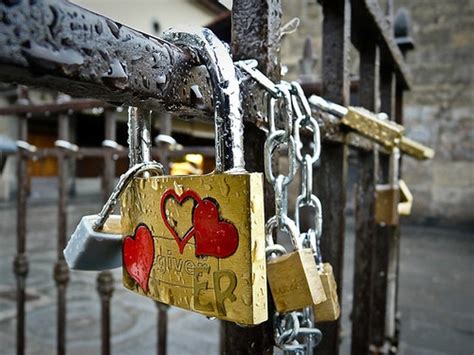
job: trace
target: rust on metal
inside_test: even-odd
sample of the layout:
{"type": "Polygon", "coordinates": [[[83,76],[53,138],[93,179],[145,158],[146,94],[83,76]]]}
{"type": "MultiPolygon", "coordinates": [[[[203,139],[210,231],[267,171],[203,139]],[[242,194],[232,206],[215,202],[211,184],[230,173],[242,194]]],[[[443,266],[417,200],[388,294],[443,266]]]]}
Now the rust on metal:
{"type": "MultiPolygon", "coordinates": [[[[259,64],[258,68],[273,81],[278,81],[280,77],[279,49],[280,43],[279,39],[281,20],[281,1],[240,0],[233,3],[232,14],[232,51],[234,60],[246,59],[250,58],[256,59],[259,64]]],[[[270,320],[255,327],[249,328],[244,328],[228,322],[222,322],[221,335],[221,353],[236,354],[245,354],[250,353],[273,354],[273,325],[270,320]]],[[[266,136],[258,127],[251,123],[246,123],[244,130],[244,145],[246,168],[249,172],[264,171],[263,160],[263,149],[266,136]]],[[[243,102],[244,120],[249,121],[249,116],[258,117],[259,108],[257,102],[261,102],[263,92],[253,80],[249,80],[250,85],[245,85],[242,89],[243,95],[254,93],[251,101],[243,102]]],[[[274,199],[271,186],[265,181],[264,189],[265,199],[265,206],[272,206],[274,199]]],[[[270,208],[265,208],[265,218],[269,218],[275,212],[270,208]]],[[[269,302],[269,315],[275,310],[269,302]]]]}
{"type": "Polygon", "coordinates": [[[366,43],[367,39],[361,34],[366,33],[372,33],[376,35],[373,40],[377,41],[381,51],[381,55],[389,61],[393,67],[393,71],[397,74],[397,79],[404,90],[409,90],[412,81],[411,74],[406,64],[402,53],[395,39],[391,23],[387,19],[385,13],[382,9],[380,3],[376,0],[351,0],[352,17],[355,22],[352,27],[352,41],[358,48],[360,43],[366,43]]]}
{"type": "MultiPolygon", "coordinates": [[[[17,224],[16,247],[16,254],[13,261],[13,273],[15,274],[17,287],[16,292],[16,304],[17,308],[16,323],[16,349],[17,355],[23,355],[25,352],[25,313],[26,291],[26,280],[29,270],[29,261],[26,250],[27,224],[27,212],[28,178],[27,159],[24,154],[25,150],[21,149],[17,149],[16,155],[17,159],[17,192],[16,197],[17,209],[16,220],[17,224]]],[[[25,116],[20,115],[17,117],[18,137],[19,141],[26,141],[28,136],[28,123],[25,116]]],[[[23,86],[19,86],[17,90],[18,95],[17,104],[28,105],[30,102],[27,88],[23,86]]]]}
{"type": "MultiPolygon", "coordinates": [[[[330,263],[333,267],[334,275],[338,289],[338,297],[342,301],[342,274],[343,266],[346,192],[342,186],[346,185],[347,161],[347,147],[343,144],[332,144],[328,142],[323,142],[320,166],[314,174],[314,188],[324,207],[321,252],[325,261],[330,263]]],[[[323,12],[322,65],[322,94],[326,99],[344,106],[349,105],[349,73],[348,69],[350,32],[350,5],[348,0],[339,0],[337,1],[322,1],[323,12]]],[[[340,318],[339,320],[318,326],[324,335],[323,339],[315,351],[321,354],[339,354],[340,318]]]]}

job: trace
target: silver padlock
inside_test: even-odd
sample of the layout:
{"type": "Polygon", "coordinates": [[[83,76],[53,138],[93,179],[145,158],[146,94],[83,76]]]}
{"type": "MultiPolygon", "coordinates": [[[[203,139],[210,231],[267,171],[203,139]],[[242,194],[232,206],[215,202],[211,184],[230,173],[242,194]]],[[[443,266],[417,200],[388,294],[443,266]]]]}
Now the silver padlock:
{"type": "Polygon", "coordinates": [[[120,215],[111,215],[114,208],[122,193],[135,176],[142,174],[145,172],[154,171],[161,175],[165,174],[162,165],[156,162],[143,162],[135,165],[122,175],[119,180],[111,195],[99,214],[84,216],[76,228],[63,252],[69,268],[80,270],[93,270],[97,271],[111,269],[122,266],[122,235],[120,231],[120,215]]]}

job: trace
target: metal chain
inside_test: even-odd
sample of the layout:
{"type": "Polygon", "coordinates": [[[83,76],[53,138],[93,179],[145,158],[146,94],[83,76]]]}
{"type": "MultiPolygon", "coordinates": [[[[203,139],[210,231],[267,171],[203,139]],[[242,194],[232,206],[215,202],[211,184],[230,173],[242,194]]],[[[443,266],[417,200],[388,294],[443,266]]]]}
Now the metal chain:
{"type": "MultiPolygon", "coordinates": [[[[255,61],[240,61],[235,64],[242,69],[267,90],[268,96],[267,116],[268,120],[268,133],[264,148],[265,175],[267,180],[273,187],[275,195],[275,215],[268,220],[265,226],[267,260],[287,253],[283,246],[274,243],[273,233],[275,229],[289,234],[294,249],[298,250],[304,247],[311,247],[316,255],[320,255],[317,240],[321,233],[322,220],[320,200],[312,193],[312,168],[318,162],[321,148],[319,127],[316,121],[311,115],[311,110],[308,102],[299,84],[295,82],[290,83],[282,81],[276,85],[261,72],[257,70],[255,61]],[[302,168],[301,192],[297,199],[294,220],[288,216],[288,186],[294,179],[298,170],[298,165],[302,168]],[[315,226],[304,233],[300,231],[299,217],[300,213],[299,209],[307,206],[315,208],[315,226]],[[288,173],[274,172],[272,162],[280,146],[286,146],[288,151],[288,173]],[[304,154],[301,133],[305,129],[312,132],[312,154],[304,154]],[[283,129],[277,128],[275,118],[277,106],[280,120],[284,125],[283,129]]],[[[298,354],[311,354],[313,347],[317,346],[323,337],[320,330],[314,327],[312,307],[308,307],[299,312],[291,312],[284,314],[274,313],[274,332],[275,344],[283,351],[298,354]]]]}
{"type": "Polygon", "coordinates": [[[313,192],[313,168],[319,161],[321,150],[321,142],[319,126],[317,122],[312,116],[311,109],[302,89],[299,83],[292,81],[292,90],[293,108],[296,114],[296,118],[294,134],[294,138],[297,149],[296,152],[296,157],[301,169],[301,180],[300,193],[296,200],[295,207],[295,220],[298,228],[301,232],[300,221],[300,213],[303,208],[312,208],[314,211],[314,226],[301,234],[303,241],[303,245],[312,249],[315,255],[319,270],[322,271],[322,259],[320,249],[320,241],[322,230],[322,209],[320,200],[313,192]],[[306,149],[306,151],[312,151],[312,154],[304,153],[304,144],[301,138],[303,130],[309,130],[312,134],[312,139],[308,145],[310,149],[306,149]]]}

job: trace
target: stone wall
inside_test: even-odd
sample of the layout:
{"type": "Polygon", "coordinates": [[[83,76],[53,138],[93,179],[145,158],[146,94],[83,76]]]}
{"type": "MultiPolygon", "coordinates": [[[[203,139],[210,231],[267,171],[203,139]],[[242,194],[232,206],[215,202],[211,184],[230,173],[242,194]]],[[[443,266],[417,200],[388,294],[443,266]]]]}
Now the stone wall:
{"type": "MultiPolygon", "coordinates": [[[[395,11],[402,6],[408,8],[411,14],[411,34],[417,47],[407,55],[407,61],[413,75],[412,91],[406,93],[404,110],[406,131],[408,136],[432,147],[436,150],[435,160],[424,162],[416,161],[408,157],[403,159],[403,175],[414,195],[414,206],[411,219],[419,222],[438,223],[474,223],[474,170],[473,153],[474,131],[473,117],[474,87],[473,83],[474,41],[474,2],[467,0],[446,1],[442,0],[395,0],[395,11]]],[[[303,51],[303,44],[307,36],[311,37],[315,55],[321,55],[321,8],[315,1],[297,0],[283,0],[284,12],[283,22],[299,16],[302,22],[297,33],[288,36],[282,43],[282,61],[288,68],[287,79],[296,79],[300,73],[299,61],[303,51]]],[[[353,48],[351,54],[350,72],[354,76],[358,74],[358,56],[353,48]]],[[[315,67],[316,79],[321,70],[319,62],[315,67]]]]}
{"type": "Polygon", "coordinates": [[[403,162],[404,176],[415,195],[414,217],[425,216],[433,221],[450,222],[474,222],[474,165],[473,158],[474,126],[474,87],[473,83],[474,63],[474,2],[467,0],[446,1],[442,0],[397,0],[396,5],[405,6],[410,10],[412,18],[412,29],[411,34],[415,41],[416,48],[407,56],[407,61],[413,73],[413,90],[405,95],[405,119],[408,135],[435,148],[436,155],[434,160],[420,164],[407,158],[403,162]]]}

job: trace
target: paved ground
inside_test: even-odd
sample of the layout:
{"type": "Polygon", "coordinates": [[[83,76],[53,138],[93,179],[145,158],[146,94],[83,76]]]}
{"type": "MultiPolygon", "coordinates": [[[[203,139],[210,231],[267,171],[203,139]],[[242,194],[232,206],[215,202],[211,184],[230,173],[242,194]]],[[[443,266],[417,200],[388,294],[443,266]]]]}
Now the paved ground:
{"type": "MultiPolygon", "coordinates": [[[[472,304],[474,299],[473,272],[474,238],[472,231],[410,226],[404,226],[401,254],[401,291],[400,298],[402,314],[402,354],[474,354],[474,314],[472,304]]],[[[33,202],[29,210],[28,249],[30,260],[30,272],[27,285],[30,298],[27,304],[27,354],[55,354],[55,290],[52,278],[52,264],[56,256],[56,209],[54,204],[33,202]]],[[[113,335],[113,354],[154,354],[156,327],[155,304],[124,289],[120,283],[120,270],[115,273],[116,289],[112,303],[113,335]]],[[[73,272],[68,290],[68,323],[67,328],[68,354],[99,354],[100,344],[99,302],[95,288],[96,273],[84,272],[73,272]]],[[[15,206],[1,206],[0,211],[0,315],[0,354],[13,354],[15,344],[15,303],[11,292],[15,284],[11,269],[11,264],[15,248],[15,206]]],[[[174,308],[170,310],[169,339],[170,354],[216,354],[218,350],[218,322],[208,320],[201,316],[174,308]]],[[[79,200],[69,207],[69,231],[73,230],[81,214],[89,214],[98,210],[99,204],[79,200]]],[[[352,281],[353,247],[354,242],[352,223],[349,219],[348,226],[344,289],[350,290],[352,281]]],[[[352,300],[347,290],[343,302],[343,335],[342,354],[348,354],[350,334],[349,314],[352,300]]]]}

